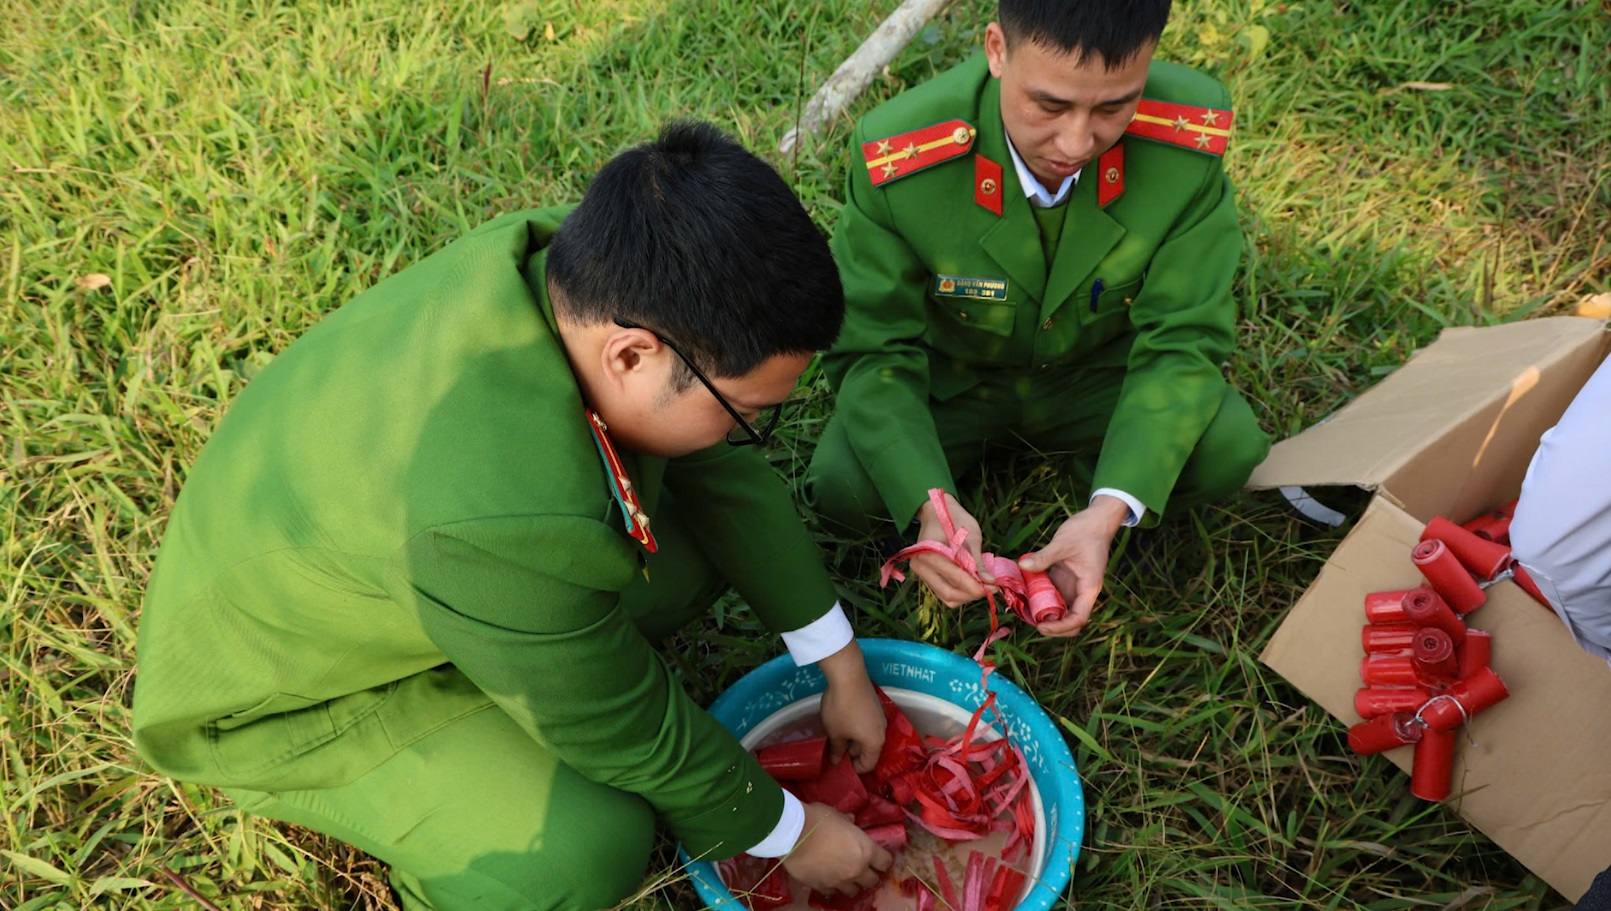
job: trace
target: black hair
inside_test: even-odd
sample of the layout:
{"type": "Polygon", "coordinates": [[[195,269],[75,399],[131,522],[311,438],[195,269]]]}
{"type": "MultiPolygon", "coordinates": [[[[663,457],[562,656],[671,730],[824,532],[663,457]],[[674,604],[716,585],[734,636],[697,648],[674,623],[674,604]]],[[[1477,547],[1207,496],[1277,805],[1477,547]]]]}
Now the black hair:
{"type": "Polygon", "coordinates": [[[1159,39],[1169,16],[1172,0],[999,0],[997,18],[1010,45],[1021,38],[1081,58],[1090,53],[1098,54],[1108,69],[1117,68],[1130,60],[1145,47],[1159,39]]]}
{"type": "Polygon", "coordinates": [[[845,317],[842,285],[826,241],[783,179],[767,164],[707,122],[675,121],[664,126],[657,139],[620,153],[597,173],[580,204],[563,221],[548,246],[547,271],[557,313],[588,326],[620,318],[656,331],[687,353],[707,373],[727,378],[745,376],[774,355],[826,350],[837,337],[845,317]]]}

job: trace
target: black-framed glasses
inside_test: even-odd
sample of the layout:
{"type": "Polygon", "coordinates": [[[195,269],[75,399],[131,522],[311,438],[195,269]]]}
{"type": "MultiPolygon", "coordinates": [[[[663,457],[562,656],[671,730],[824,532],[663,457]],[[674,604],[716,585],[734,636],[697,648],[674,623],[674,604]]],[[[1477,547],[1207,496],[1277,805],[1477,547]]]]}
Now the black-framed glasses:
{"type": "Polygon", "coordinates": [[[694,362],[676,345],[657,331],[621,318],[615,318],[614,322],[622,328],[649,331],[658,340],[677,355],[697,379],[736,422],[735,429],[728,434],[726,442],[731,446],[765,445],[778,424],[783,408],[782,402],[763,410],[757,423],[761,425],[759,429],[744,418],[720,392],[694,362]]]}

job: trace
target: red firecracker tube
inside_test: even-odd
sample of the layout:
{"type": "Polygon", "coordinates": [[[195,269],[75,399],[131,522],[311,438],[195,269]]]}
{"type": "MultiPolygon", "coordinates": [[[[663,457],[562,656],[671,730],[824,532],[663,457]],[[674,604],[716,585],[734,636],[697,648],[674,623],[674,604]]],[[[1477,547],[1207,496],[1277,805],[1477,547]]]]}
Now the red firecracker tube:
{"type": "Polygon", "coordinates": [[[1458,673],[1458,662],[1451,637],[1443,629],[1423,627],[1414,633],[1413,657],[1418,667],[1429,676],[1446,680],[1454,680],[1458,673]]]}
{"type": "Polygon", "coordinates": [[[1422,738],[1425,727],[1411,712],[1397,712],[1389,715],[1383,715],[1350,727],[1348,734],[1348,742],[1351,749],[1359,755],[1374,755],[1394,748],[1419,742],[1422,738]]]}
{"type": "Polygon", "coordinates": [[[1485,593],[1442,540],[1433,539],[1421,542],[1412,550],[1412,559],[1427,580],[1451,608],[1463,614],[1475,609],[1485,601],[1485,593]]]}
{"type": "Polygon", "coordinates": [[[1449,795],[1456,735],[1452,730],[1442,732],[1426,729],[1415,749],[1412,771],[1411,792],[1419,798],[1430,801],[1441,801],[1449,795]]]}
{"type": "Polygon", "coordinates": [[[1454,644],[1458,645],[1464,642],[1466,627],[1464,622],[1435,591],[1425,588],[1419,588],[1406,595],[1403,604],[1403,610],[1407,621],[1418,627],[1431,627],[1440,629],[1449,635],[1454,644]]]}
{"type": "Polygon", "coordinates": [[[1421,711],[1421,716],[1430,730],[1442,732],[1452,731],[1471,717],[1490,707],[1508,696],[1508,689],[1501,678],[1490,668],[1484,668],[1473,675],[1470,679],[1459,681],[1446,692],[1432,698],[1421,711]]]}

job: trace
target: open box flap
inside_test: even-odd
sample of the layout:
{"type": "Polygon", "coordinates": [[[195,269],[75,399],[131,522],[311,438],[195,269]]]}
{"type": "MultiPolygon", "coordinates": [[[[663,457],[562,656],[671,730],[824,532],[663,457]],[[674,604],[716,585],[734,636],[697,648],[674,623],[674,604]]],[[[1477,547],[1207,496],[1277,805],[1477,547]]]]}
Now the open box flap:
{"type": "MultiPolygon", "coordinates": [[[[1611,865],[1611,727],[1606,712],[1611,703],[1611,667],[1579,649],[1555,613],[1533,601],[1511,582],[1502,582],[1488,589],[1488,602],[1466,618],[1471,626],[1493,633],[1493,666],[1508,684],[1512,696],[1475,718],[1460,739],[1449,806],[1568,898],[1576,901],[1597,874],[1611,865]]],[[[1358,723],[1352,696],[1359,689],[1364,596],[1370,592],[1414,587],[1422,581],[1409,556],[1424,523],[1378,496],[1273,637],[1260,659],[1345,724],[1358,723]]],[[[1412,749],[1402,748],[1386,755],[1406,773],[1411,766],[1412,749]]]]}
{"type": "MultiPolygon", "coordinates": [[[[1604,321],[1577,317],[1555,317],[1482,328],[1451,328],[1387,378],[1314,427],[1275,445],[1268,457],[1253,473],[1248,486],[1257,489],[1291,486],[1354,485],[1374,489],[1389,485],[1394,477],[1409,468],[1418,457],[1454,435],[1477,444],[1500,437],[1491,432],[1498,417],[1521,412],[1543,422],[1529,442],[1512,432],[1501,437],[1512,445],[1536,446],[1537,436],[1554,421],[1611,344],[1604,321]],[[1541,386],[1540,377],[1561,373],[1575,377],[1542,388],[1565,390],[1548,404],[1529,402],[1526,409],[1511,408],[1541,386]]],[[[1479,453],[1462,453],[1462,463],[1469,465],[1479,453]]]]}

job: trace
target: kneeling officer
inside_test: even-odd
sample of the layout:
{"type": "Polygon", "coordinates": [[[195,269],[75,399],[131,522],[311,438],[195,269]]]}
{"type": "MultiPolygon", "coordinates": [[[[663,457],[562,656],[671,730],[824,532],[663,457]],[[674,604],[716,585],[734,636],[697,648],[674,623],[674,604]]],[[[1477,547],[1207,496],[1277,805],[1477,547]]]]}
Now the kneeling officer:
{"type": "Polygon", "coordinates": [[[834,810],[789,797],[679,685],[652,643],[703,612],[731,583],[800,663],[818,662],[829,680],[822,715],[836,746],[868,770],[883,745],[883,716],[830,581],[780,479],[751,444],[764,441],[805,365],[835,339],[843,319],[843,294],[826,244],[776,172],[706,124],[680,124],[608,163],[577,207],[520,212],[489,223],[341,307],[282,353],[237,399],[194,465],[168,526],[146,599],[139,637],[134,733],[142,754],[172,777],[221,787],[247,811],[321,830],[385,860],[405,908],[600,908],[618,903],[642,882],[658,817],[694,856],[775,855],[808,886],[849,890],[871,882],[891,857],[834,810]]]}

